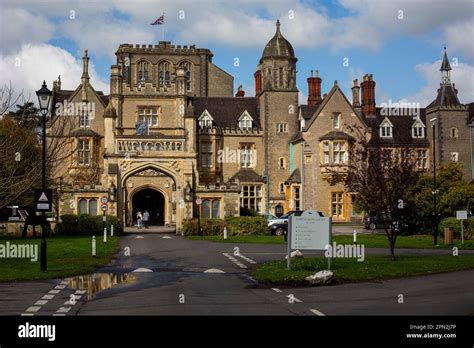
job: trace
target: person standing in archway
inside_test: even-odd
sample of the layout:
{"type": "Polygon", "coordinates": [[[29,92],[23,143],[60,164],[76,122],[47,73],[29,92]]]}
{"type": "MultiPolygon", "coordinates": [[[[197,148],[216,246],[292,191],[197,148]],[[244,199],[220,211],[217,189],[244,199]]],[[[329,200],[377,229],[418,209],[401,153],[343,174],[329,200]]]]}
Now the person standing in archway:
{"type": "Polygon", "coordinates": [[[145,228],[148,229],[149,221],[150,219],[150,215],[148,211],[146,210],[145,209],[143,216],[143,220],[145,228]]]}
{"type": "Polygon", "coordinates": [[[137,214],[137,223],[138,229],[141,229],[142,227],[142,219],[143,219],[141,211],[138,211],[137,214]]]}

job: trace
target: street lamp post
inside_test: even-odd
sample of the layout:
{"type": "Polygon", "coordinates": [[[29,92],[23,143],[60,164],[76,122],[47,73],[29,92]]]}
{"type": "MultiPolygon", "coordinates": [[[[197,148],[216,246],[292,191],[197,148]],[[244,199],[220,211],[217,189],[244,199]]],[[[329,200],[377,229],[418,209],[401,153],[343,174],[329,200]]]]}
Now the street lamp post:
{"type": "MultiPolygon", "coordinates": [[[[46,83],[44,81],[41,89],[36,92],[39,102],[40,109],[42,116],[42,187],[43,193],[46,189],[46,120],[47,116],[52,93],[47,87],[46,83]]],[[[46,243],[46,212],[42,210],[42,237],[41,244],[40,263],[41,271],[46,271],[47,266],[46,243]]]]}
{"type": "Polygon", "coordinates": [[[433,197],[434,219],[434,245],[438,245],[438,225],[437,202],[436,179],[436,141],[435,143],[436,122],[437,118],[433,118],[430,120],[432,124],[432,131],[433,153],[433,157],[432,155],[433,161],[433,193],[432,191],[433,197]]]}

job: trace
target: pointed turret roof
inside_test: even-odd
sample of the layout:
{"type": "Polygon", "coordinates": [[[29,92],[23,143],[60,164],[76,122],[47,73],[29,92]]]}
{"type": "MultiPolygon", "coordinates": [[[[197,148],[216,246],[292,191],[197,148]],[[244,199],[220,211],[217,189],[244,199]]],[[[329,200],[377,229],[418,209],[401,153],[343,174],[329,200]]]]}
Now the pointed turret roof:
{"type": "Polygon", "coordinates": [[[451,66],[450,65],[449,60],[447,56],[446,50],[446,46],[445,48],[444,55],[440,70],[441,71],[448,71],[452,70],[451,66]]]}
{"type": "Polygon", "coordinates": [[[281,33],[280,28],[280,23],[277,19],[276,26],[276,30],[275,34],[272,39],[268,42],[263,51],[261,59],[268,58],[282,57],[289,58],[295,58],[294,50],[292,46],[289,41],[285,39],[281,33]]]}

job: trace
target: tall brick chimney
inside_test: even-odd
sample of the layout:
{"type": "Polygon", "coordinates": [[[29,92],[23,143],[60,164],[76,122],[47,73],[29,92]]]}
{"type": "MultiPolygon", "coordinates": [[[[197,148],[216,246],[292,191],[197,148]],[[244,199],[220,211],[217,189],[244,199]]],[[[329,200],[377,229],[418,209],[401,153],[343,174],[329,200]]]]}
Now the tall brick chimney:
{"type": "Polygon", "coordinates": [[[322,80],[321,79],[318,75],[318,70],[316,70],[316,75],[317,76],[313,77],[313,70],[311,70],[310,75],[311,76],[307,79],[308,85],[308,97],[307,104],[310,105],[318,105],[321,101],[321,84],[322,80]]]}
{"type": "Polygon", "coordinates": [[[363,78],[363,82],[361,83],[362,95],[362,110],[365,115],[376,115],[375,90],[375,81],[373,81],[373,75],[366,74],[363,78]]]}
{"type": "Polygon", "coordinates": [[[356,108],[360,107],[360,93],[359,95],[360,89],[358,79],[354,79],[353,81],[354,85],[353,84],[352,91],[353,107],[356,108]]]}
{"type": "Polygon", "coordinates": [[[239,85],[238,88],[238,90],[236,94],[235,93],[235,97],[244,97],[245,93],[243,90],[243,89],[242,85],[239,85]]]}
{"type": "Polygon", "coordinates": [[[255,79],[255,96],[258,97],[258,96],[262,90],[262,77],[261,70],[257,70],[254,75],[255,79]]]}

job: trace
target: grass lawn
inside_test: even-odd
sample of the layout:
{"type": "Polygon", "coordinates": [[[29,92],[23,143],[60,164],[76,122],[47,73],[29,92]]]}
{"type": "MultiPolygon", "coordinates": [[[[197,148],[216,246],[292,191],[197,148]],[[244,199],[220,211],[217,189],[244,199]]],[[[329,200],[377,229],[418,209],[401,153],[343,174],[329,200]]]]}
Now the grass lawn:
{"type": "MultiPolygon", "coordinates": [[[[248,235],[246,236],[229,236],[227,240],[224,240],[222,236],[188,236],[187,238],[195,240],[206,240],[215,242],[234,243],[277,244],[286,244],[283,236],[259,235],[248,235]]],[[[398,236],[396,244],[396,248],[426,248],[430,249],[445,248],[452,248],[453,246],[443,244],[443,239],[439,237],[438,240],[440,244],[437,247],[433,245],[433,237],[429,235],[416,235],[412,236],[398,236]]],[[[388,248],[388,240],[386,235],[358,234],[357,237],[357,242],[360,244],[364,244],[368,248],[388,248]]],[[[338,235],[333,237],[333,241],[342,244],[352,244],[352,235],[338,235]]],[[[474,240],[465,241],[464,246],[461,246],[461,241],[456,240],[454,246],[456,246],[460,249],[474,249],[474,240]]]]}
{"type": "Polygon", "coordinates": [[[38,260],[32,263],[30,259],[22,258],[0,258],[0,281],[25,280],[63,277],[88,273],[93,272],[95,268],[105,265],[109,262],[112,256],[117,249],[119,237],[108,237],[107,244],[104,244],[101,237],[96,237],[97,242],[96,247],[96,257],[91,257],[92,243],[92,236],[53,236],[47,239],[47,272],[40,272],[40,246],[41,238],[30,238],[23,239],[16,237],[0,237],[0,244],[6,245],[6,241],[17,244],[38,244],[38,260]]]}
{"type": "MultiPolygon", "coordinates": [[[[359,262],[355,259],[341,258],[333,259],[332,268],[334,272],[334,281],[338,283],[351,282],[367,281],[411,276],[467,269],[474,269],[474,255],[461,255],[456,257],[443,255],[441,256],[398,256],[396,261],[391,261],[390,256],[366,256],[364,262],[359,262]]],[[[287,271],[287,265],[286,260],[280,261],[273,261],[260,265],[253,271],[252,275],[255,279],[264,283],[295,286],[300,285],[308,285],[304,278],[321,270],[327,269],[327,260],[323,257],[319,258],[292,258],[292,271],[287,271]]]]}

